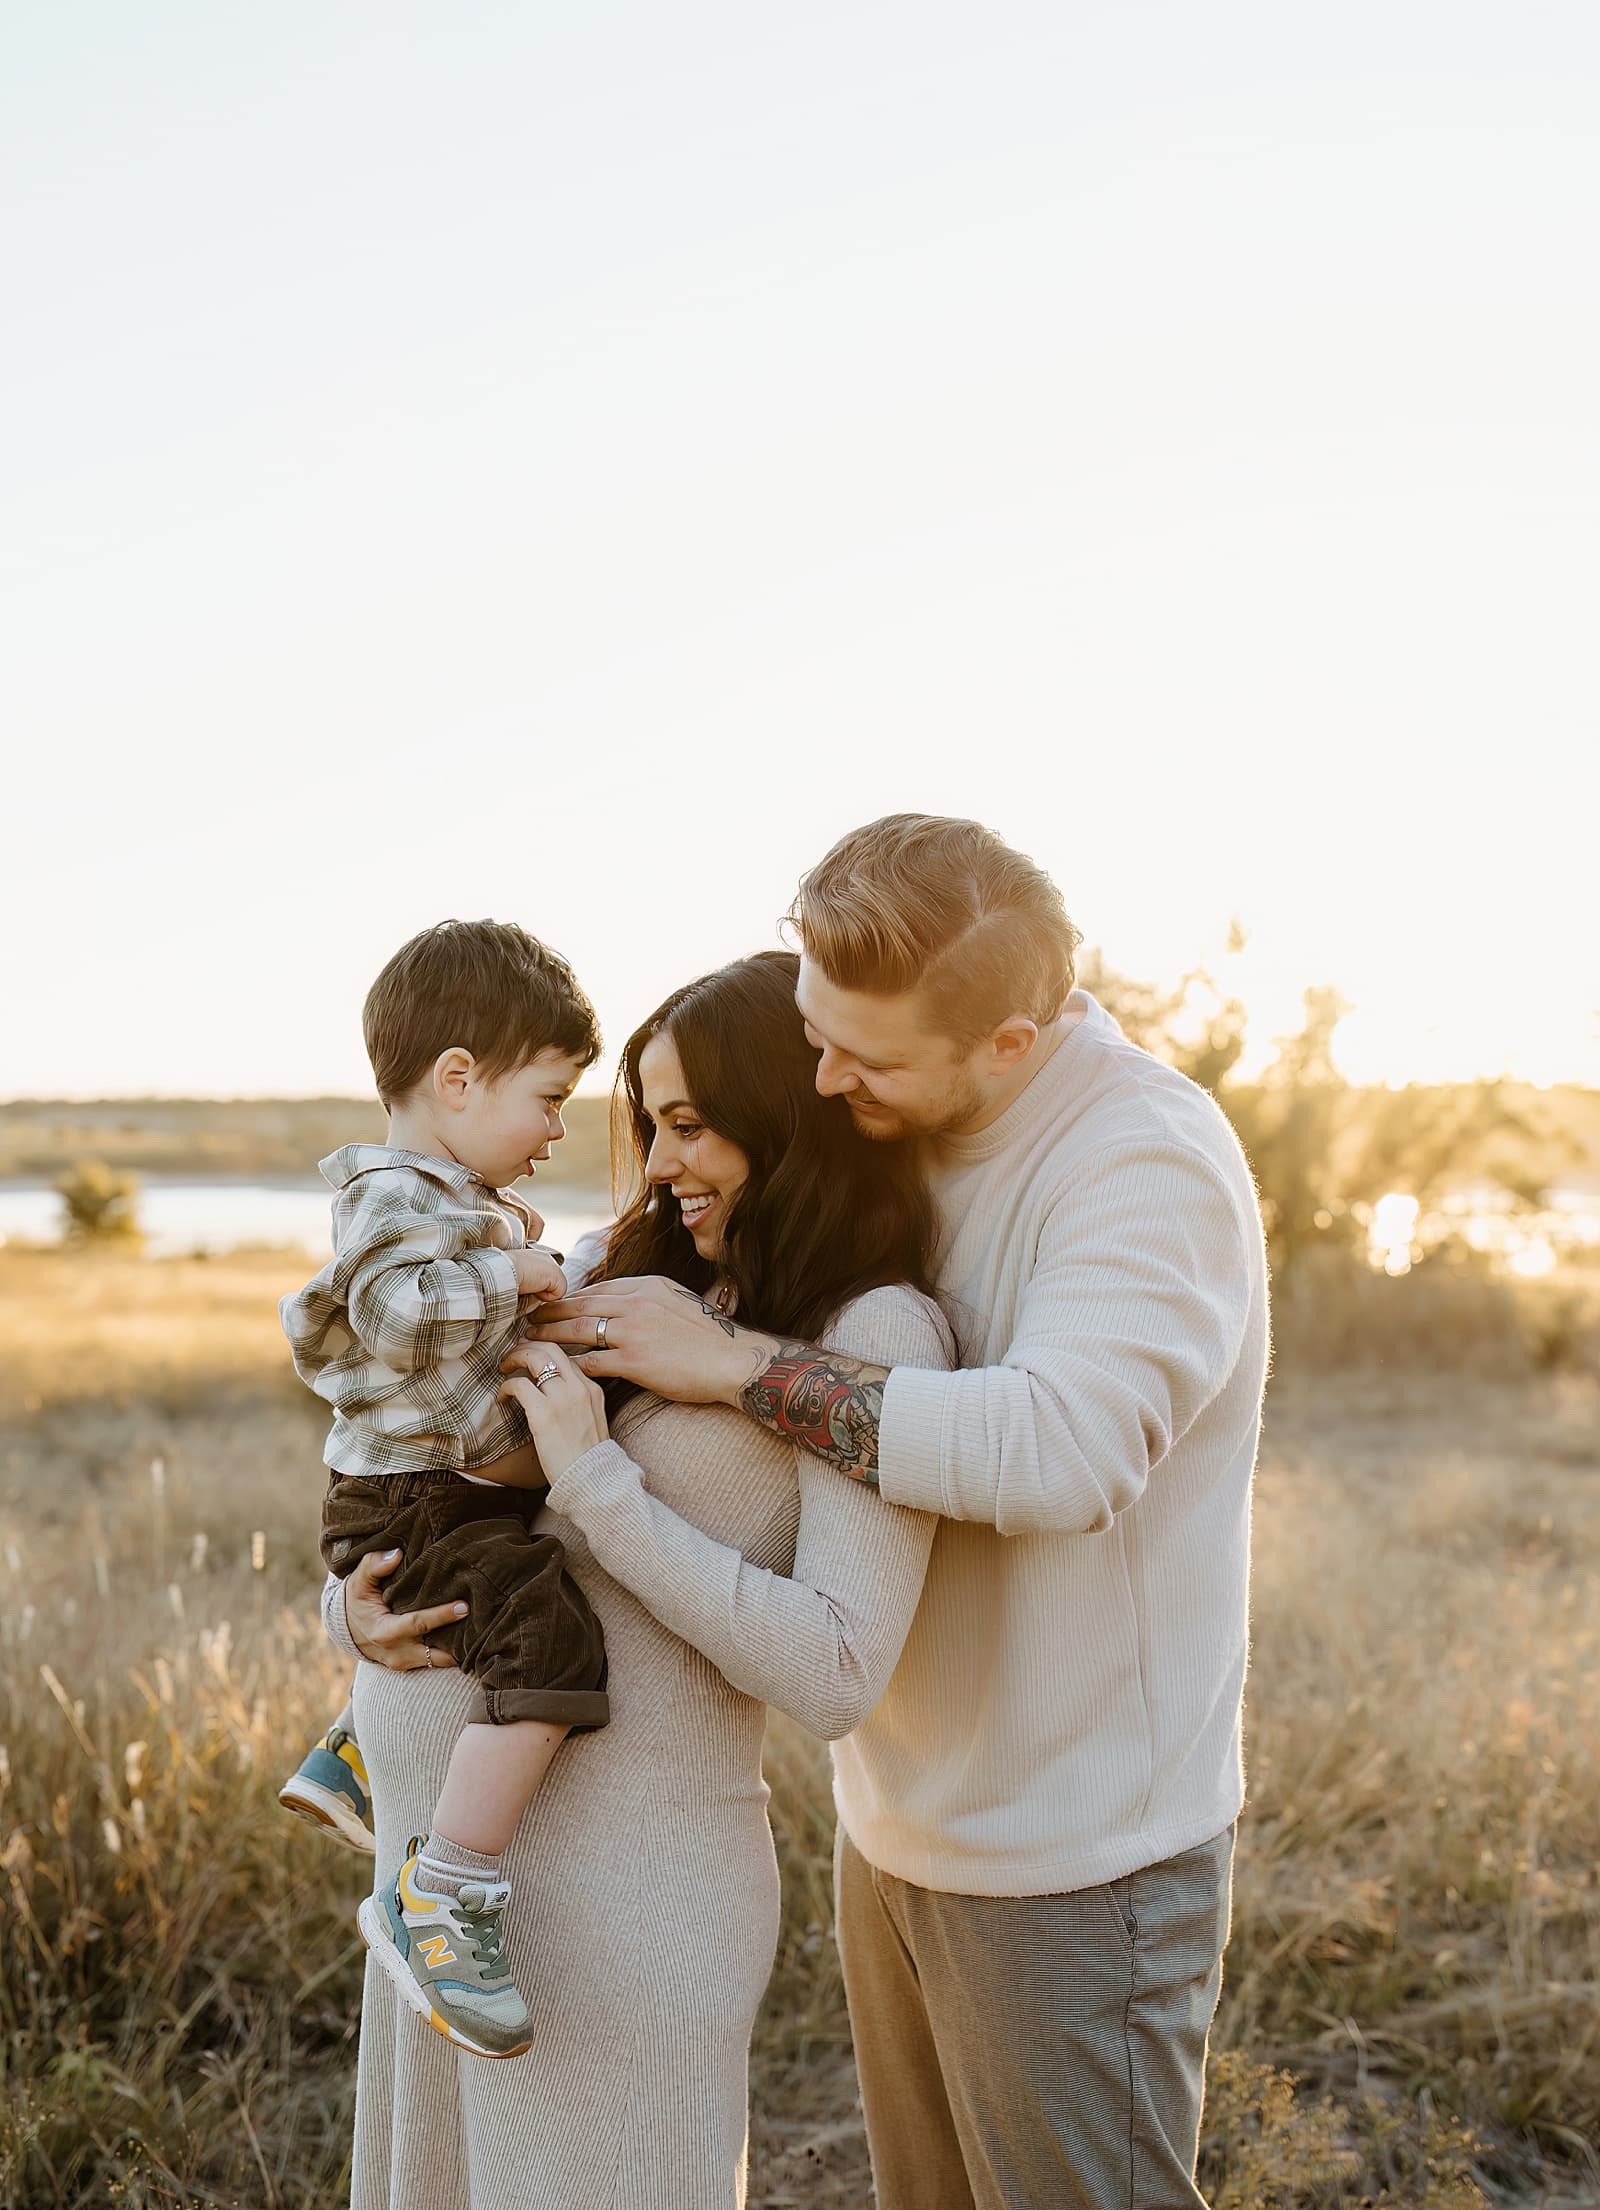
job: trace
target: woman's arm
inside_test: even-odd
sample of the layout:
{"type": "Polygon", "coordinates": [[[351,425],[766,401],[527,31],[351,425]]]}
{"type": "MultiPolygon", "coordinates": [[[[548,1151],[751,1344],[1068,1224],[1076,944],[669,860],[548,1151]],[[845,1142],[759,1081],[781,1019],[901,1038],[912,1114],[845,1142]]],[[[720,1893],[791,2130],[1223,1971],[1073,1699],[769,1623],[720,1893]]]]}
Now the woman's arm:
{"type": "MultiPolygon", "coordinates": [[[[638,1467],[617,1444],[603,1440],[575,1459],[551,1486],[551,1507],[572,1518],[586,1536],[596,1560],[668,1627],[706,1655],[735,1687],[782,1708],[812,1731],[831,1739],[848,1732],[872,1710],[897,1663],[918,1602],[936,1523],[934,1516],[890,1506],[867,1490],[840,1482],[811,1454],[796,1452],[801,1520],[792,1574],[781,1575],[748,1563],[738,1550],[714,1540],[646,1492],[638,1467]]],[[[858,1299],[829,1334],[834,1347],[894,1364],[948,1367],[954,1354],[948,1330],[927,1301],[901,1288],[858,1299]]]]}
{"type": "Polygon", "coordinates": [[[331,1573],[327,1577],[321,1594],[321,1614],[324,1631],[334,1647],[353,1660],[361,1655],[349,1626],[344,1603],[346,1583],[331,1573]]]}

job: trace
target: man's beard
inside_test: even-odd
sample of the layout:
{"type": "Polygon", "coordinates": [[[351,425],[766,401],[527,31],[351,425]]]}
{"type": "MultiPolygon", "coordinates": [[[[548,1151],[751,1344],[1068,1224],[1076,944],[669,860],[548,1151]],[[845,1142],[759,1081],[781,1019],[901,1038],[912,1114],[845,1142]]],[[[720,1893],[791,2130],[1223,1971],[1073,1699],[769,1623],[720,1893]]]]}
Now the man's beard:
{"type": "Polygon", "coordinates": [[[984,1101],[981,1087],[975,1079],[964,1074],[957,1076],[942,1099],[915,1114],[884,1106],[876,1099],[877,1111],[863,1117],[852,1103],[852,1119],[858,1134],[871,1142],[892,1142],[914,1137],[938,1136],[958,1130],[979,1115],[984,1101]]]}
{"type": "Polygon", "coordinates": [[[874,1143],[888,1143],[902,1141],[908,1133],[907,1123],[898,1115],[890,1116],[882,1112],[872,1113],[864,1116],[853,1104],[851,1110],[852,1123],[857,1134],[865,1140],[874,1143]]]}

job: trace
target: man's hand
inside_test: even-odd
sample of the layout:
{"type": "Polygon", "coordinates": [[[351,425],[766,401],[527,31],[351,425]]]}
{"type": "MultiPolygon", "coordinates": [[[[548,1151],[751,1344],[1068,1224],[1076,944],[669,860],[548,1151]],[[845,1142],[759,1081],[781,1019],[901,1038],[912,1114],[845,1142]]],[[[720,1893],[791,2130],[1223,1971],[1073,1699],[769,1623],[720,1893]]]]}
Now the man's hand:
{"type": "Polygon", "coordinates": [[[346,1622],[362,1656],[372,1663],[400,1671],[453,1665],[448,1652],[433,1648],[422,1639],[427,1633],[464,1617],[469,1607],[463,1602],[448,1603],[411,1613],[394,1614],[381,1593],[381,1580],[399,1567],[403,1554],[398,1550],[364,1556],[343,1583],[346,1622]]]}
{"type": "Polygon", "coordinates": [[[544,1301],[565,1297],[567,1283],[563,1271],[549,1252],[532,1245],[514,1250],[510,1254],[516,1274],[519,1295],[534,1295],[544,1301]]]}
{"type": "Polygon", "coordinates": [[[737,1404],[747,1383],[768,1361],[777,1347],[774,1339],[739,1327],[699,1295],[658,1276],[611,1281],[544,1307],[528,1331],[533,1342],[560,1345],[593,1380],[623,1377],[674,1401],[737,1404]]]}

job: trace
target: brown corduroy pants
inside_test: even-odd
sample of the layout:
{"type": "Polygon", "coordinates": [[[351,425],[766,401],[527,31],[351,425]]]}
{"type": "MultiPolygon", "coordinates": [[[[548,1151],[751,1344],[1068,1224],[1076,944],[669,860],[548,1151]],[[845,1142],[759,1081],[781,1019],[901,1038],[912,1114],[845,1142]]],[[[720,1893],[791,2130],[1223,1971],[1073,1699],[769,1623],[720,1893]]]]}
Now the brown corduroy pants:
{"type": "Polygon", "coordinates": [[[533,1521],[545,1502],[545,1491],[467,1482],[448,1472],[413,1472],[374,1476],[332,1475],[324,1501],[321,1547],[324,1562],[343,1579],[365,1555],[399,1547],[404,1560],[383,1583],[385,1598],[399,1612],[465,1599],[468,1616],[429,1635],[477,1685],[470,1720],[501,1724],[533,1719],[584,1730],[604,1726],[609,1715],[603,1632],[584,1595],[568,1572],[560,1540],[535,1531],[533,1521]]]}

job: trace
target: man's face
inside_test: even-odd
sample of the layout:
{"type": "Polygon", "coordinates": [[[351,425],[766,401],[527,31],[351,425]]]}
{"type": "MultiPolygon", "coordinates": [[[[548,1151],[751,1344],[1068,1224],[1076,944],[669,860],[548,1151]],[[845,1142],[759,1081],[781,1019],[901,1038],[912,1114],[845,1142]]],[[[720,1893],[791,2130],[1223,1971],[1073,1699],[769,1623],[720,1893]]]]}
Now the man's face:
{"type": "Polygon", "coordinates": [[[821,1095],[843,1095],[861,1135],[880,1141],[957,1131],[982,1115],[986,1093],[974,1070],[973,1057],[949,1037],[924,1027],[916,992],[886,997],[834,986],[817,966],[803,956],[795,995],[809,1041],[819,1054],[816,1084],[821,1095]]]}

